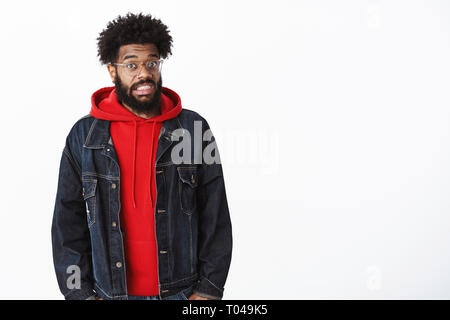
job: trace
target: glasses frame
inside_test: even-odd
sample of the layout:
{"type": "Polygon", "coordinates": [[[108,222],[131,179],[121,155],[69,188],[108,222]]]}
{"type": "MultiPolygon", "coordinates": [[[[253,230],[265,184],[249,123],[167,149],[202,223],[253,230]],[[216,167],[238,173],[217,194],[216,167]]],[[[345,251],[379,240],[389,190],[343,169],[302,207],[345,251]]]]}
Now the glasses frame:
{"type": "Polygon", "coordinates": [[[155,71],[157,70],[159,74],[161,72],[164,59],[159,59],[157,60],[148,60],[144,62],[139,62],[119,63],[111,63],[111,65],[117,66],[121,66],[125,67],[131,64],[136,64],[138,65],[136,70],[130,70],[129,68],[125,68],[126,72],[130,72],[131,75],[138,75],[140,72],[142,64],[146,66],[144,67],[150,72],[155,71]],[[156,69],[152,68],[148,68],[146,64],[147,64],[152,62],[158,62],[158,68],[156,69]]]}

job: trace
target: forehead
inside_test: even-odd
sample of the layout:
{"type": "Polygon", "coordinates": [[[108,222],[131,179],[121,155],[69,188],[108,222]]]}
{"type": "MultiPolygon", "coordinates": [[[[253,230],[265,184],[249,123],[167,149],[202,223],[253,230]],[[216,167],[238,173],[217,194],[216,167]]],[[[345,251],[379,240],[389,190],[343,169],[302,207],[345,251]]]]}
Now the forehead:
{"type": "Polygon", "coordinates": [[[159,57],[159,54],[158,49],[155,44],[149,43],[151,44],[134,44],[122,45],[119,49],[119,51],[118,56],[119,60],[123,60],[128,56],[134,56],[138,58],[145,59],[152,56],[155,57],[159,57]]]}

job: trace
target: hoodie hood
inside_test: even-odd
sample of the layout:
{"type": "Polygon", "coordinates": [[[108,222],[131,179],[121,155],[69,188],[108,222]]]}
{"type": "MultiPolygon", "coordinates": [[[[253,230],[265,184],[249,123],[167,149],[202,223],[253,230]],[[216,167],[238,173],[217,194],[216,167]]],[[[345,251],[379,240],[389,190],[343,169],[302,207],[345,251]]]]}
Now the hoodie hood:
{"type": "Polygon", "coordinates": [[[161,100],[161,114],[147,119],[137,116],[120,104],[117,98],[115,87],[105,87],[94,92],[91,98],[91,105],[92,103],[90,114],[94,117],[100,119],[112,121],[132,121],[155,122],[162,122],[165,120],[175,117],[180,113],[182,108],[181,104],[181,100],[178,94],[174,91],[166,87],[162,87],[161,100]]]}
{"type": "MultiPolygon", "coordinates": [[[[154,142],[154,136],[160,129],[163,121],[176,117],[182,111],[181,100],[178,94],[169,88],[162,87],[161,96],[161,114],[147,119],[137,116],[120,104],[117,98],[115,87],[106,87],[100,89],[93,93],[91,100],[92,105],[90,113],[93,117],[114,122],[126,122],[131,124],[132,146],[133,151],[132,156],[132,197],[133,207],[136,208],[135,190],[136,172],[136,149],[137,127],[143,125],[151,125],[152,127],[150,139],[151,177],[153,176],[154,159],[153,154],[154,142]]],[[[152,190],[150,190],[151,205],[154,206],[153,194],[152,190]]]]}

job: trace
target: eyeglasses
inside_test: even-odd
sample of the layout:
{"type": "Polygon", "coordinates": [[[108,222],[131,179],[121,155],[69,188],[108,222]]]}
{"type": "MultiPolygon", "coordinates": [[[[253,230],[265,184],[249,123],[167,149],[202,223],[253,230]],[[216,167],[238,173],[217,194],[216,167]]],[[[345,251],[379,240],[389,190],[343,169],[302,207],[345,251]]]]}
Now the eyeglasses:
{"type": "Polygon", "coordinates": [[[112,65],[120,66],[124,67],[124,69],[128,74],[133,75],[137,74],[140,69],[140,65],[144,64],[147,70],[151,72],[156,72],[154,71],[160,72],[162,67],[163,62],[163,58],[158,60],[152,60],[144,62],[140,62],[118,63],[112,63],[112,65]]]}

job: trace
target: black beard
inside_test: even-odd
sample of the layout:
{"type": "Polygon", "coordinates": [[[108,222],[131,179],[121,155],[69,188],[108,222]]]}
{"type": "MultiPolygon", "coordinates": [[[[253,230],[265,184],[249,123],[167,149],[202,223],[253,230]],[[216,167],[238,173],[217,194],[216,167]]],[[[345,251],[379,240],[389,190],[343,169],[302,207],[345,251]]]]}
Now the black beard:
{"type": "Polygon", "coordinates": [[[147,115],[154,114],[160,114],[160,106],[162,87],[162,76],[156,86],[153,81],[149,79],[146,81],[141,81],[135,84],[134,87],[143,84],[152,84],[156,89],[153,97],[150,101],[144,102],[137,100],[132,94],[128,94],[128,88],[124,87],[116,72],[115,85],[116,93],[118,100],[121,104],[125,104],[131,108],[135,112],[139,114],[142,113],[147,115]]]}

